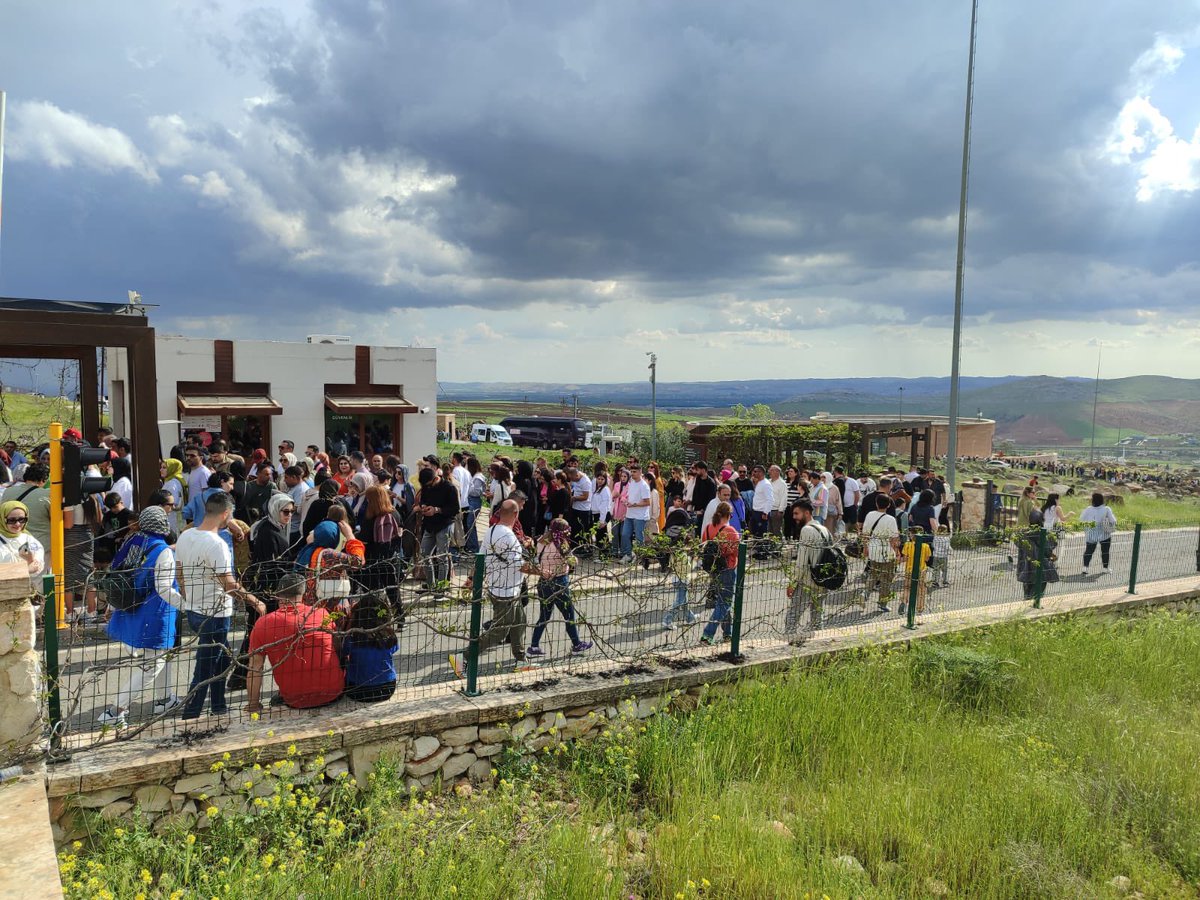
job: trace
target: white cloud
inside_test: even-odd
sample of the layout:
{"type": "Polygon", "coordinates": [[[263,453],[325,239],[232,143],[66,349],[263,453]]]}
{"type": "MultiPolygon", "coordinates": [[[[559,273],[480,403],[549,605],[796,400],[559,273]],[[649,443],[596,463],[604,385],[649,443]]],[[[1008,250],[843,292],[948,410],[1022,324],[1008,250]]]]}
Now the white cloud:
{"type": "Polygon", "coordinates": [[[1189,140],[1179,137],[1171,120],[1152,102],[1151,93],[1158,80],[1175,73],[1185,56],[1184,50],[1170,39],[1160,36],[1154,46],[1141,55],[1130,70],[1135,95],[1125,102],[1114,121],[1103,151],[1110,161],[1131,166],[1139,175],[1136,196],[1139,202],[1148,202],[1163,193],[1177,192],[1190,193],[1200,189],[1200,124],[1189,140]]]}
{"type": "Polygon", "coordinates": [[[98,124],[77,113],[63,110],[51,103],[42,100],[13,103],[12,116],[12,133],[9,143],[9,152],[13,159],[39,160],[53,168],[67,168],[79,166],[107,173],[128,171],[151,183],[158,183],[158,173],[128,135],[116,128],[98,124]]]}

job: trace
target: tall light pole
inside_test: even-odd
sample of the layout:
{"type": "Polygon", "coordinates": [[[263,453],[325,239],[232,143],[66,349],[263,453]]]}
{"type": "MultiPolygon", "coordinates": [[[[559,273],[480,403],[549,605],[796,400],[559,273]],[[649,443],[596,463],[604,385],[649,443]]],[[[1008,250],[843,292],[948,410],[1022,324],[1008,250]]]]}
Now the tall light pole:
{"type": "Polygon", "coordinates": [[[1089,461],[1094,463],[1095,455],[1096,431],[1099,388],[1100,386],[1100,374],[1102,350],[1102,342],[1099,342],[1096,376],[1095,382],[1091,439],[1091,447],[1089,461]]]}
{"type": "Polygon", "coordinates": [[[903,393],[904,389],[902,385],[898,388],[899,398],[899,407],[898,418],[902,423],[903,417],[903,393]]]}
{"type": "Polygon", "coordinates": [[[969,172],[978,4],[978,0],[972,0],[972,4],[965,111],[961,178],[952,347],[952,359],[946,476],[947,487],[953,497],[956,485],[957,432],[959,413],[959,389],[965,253],[965,234],[967,217],[969,172]]]}
{"type": "Polygon", "coordinates": [[[650,358],[650,363],[648,367],[650,372],[650,380],[652,395],[652,410],[651,459],[657,460],[657,440],[656,417],[656,363],[657,359],[656,354],[652,352],[646,353],[650,358]]]}

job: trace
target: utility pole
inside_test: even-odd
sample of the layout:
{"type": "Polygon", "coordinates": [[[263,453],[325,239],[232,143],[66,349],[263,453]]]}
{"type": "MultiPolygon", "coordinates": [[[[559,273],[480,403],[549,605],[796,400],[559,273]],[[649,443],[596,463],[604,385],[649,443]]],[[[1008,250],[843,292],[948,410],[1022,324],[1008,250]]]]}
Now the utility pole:
{"type": "Polygon", "coordinates": [[[646,354],[650,357],[650,363],[648,367],[650,372],[650,380],[652,395],[652,410],[651,459],[657,460],[657,440],[656,417],[656,364],[657,360],[656,353],[650,352],[646,354]]]}
{"type": "Polygon", "coordinates": [[[967,218],[969,172],[978,4],[978,0],[972,0],[962,161],[953,327],[950,407],[948,421],[948,439],[946,473],[947,486],[953,498],[956,487],[956,461],[958,445],[959,391],[965,255],[965,234],[967,218]]]}
{"type": "Polygon", "coordinates": [[[572,394],[573,406],[573,417],[578,419],[579,397],[578,393],[572,394]]]}
{"type": "Polygon", "coordinates": [[[901,385],[898,390],[899,394],[899,409],[898,418],[902,423],[903,417],[903,393],[904,389],[901,385]]]}
{"type": "Polygon", "coordinates": [[[1091,447],[1089,459],[1089,463],[1094,463],[1095,456],[1096,431],[1098,400],[1100,381],[1100,374],[1102,350],[1102,342],[1099,342],[1096,376],[1095,382],[1093,412],[1091,438],[1091,447]]]}

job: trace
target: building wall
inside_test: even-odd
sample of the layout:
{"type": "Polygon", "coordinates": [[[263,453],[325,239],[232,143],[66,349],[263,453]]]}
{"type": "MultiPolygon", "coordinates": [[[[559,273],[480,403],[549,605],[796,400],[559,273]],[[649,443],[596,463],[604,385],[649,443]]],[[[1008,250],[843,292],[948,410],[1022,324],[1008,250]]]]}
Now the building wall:
{"type": "MultiPolygon", "coordinates": [[[[957,453],[958,457],[971,456],[986,457],[992,455],[995,430],[995,422],[988,420],[983,422],[960,422],[958,432],[958,444],[957,453]]],[[[932,426],[933,440],[932,457],[938,457],[946,455],[948,451],[949,427],[943,424],[936,424],[932,426]]],[[[908,457],[911,444],[909,436],[894,436],[888,439],[888,452],[908,457]]],[[[918,457],[923,453],[923,448],[918,443],[918,457]]]]}
{"type": "MultiPolygon", "coordinates": [[[[233,341],[234,375],[237,382],[268,382],[271,396],[282,406],[282,414],[272,417],[271,438],[276,445],[280,439],[292,439],[300,453],[309,442],[324,446],[325,430],[324,384],[353,384],[355,380],[355,346],[271,341],[233,341]]],[[[429,348],[373,347],[371,354],[371,383],[403,385],[403,396],[419,408],[429,407],[429,414],[414,413],[400,416],[400,432],[396,439],[397,453],[412,469],[419,457],[436,451],[436,411],[437,395],[436,350],[429,348]]],[[[178,381],[210,381],[214,379],[213,340],[159,334],[156,338],[159,431],[164,453],[179,441],[178,381]]],[[[127,362],[123,350],[110,350],[108,360],[110,381],[127,383],[127,362]]],[[[127,430],[127,401],[121,404],[117,392],[113,392],[113,427],[119,434],[127,430]]],[[[274,446],[266,448],[274,457],[274,446]]]]}

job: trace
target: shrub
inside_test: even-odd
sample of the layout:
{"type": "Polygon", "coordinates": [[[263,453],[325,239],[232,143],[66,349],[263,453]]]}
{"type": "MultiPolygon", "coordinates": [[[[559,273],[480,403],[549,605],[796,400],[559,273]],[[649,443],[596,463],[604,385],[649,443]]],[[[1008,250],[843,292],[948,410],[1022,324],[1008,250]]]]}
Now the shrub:
{"type": "Polygon", "coordinates": [[[960,645],[939,643],[918,645],[912,650],[911,663],[918,683],[934,690],[947,700],[969,709],[982,710],[1008,703],[1018,683],[1015,662],[960,645]]]}

